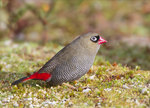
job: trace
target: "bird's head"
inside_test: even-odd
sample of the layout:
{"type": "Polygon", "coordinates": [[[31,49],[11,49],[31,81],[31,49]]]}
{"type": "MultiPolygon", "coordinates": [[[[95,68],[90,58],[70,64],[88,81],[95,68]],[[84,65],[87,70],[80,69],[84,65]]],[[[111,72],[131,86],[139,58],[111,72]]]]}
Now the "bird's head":
{"type": "Polygon", "coordinates": [[[80,36],[75,40],[78,45],[83,46],[81,47],[77,47],[80,48],[84,48],[89,50],[90,52],[91,50],[91,54],[93,52],[97,52],[99,48],[102,43],[104,43],[108,42],[96,33],[89,32],[91,33],[87,33],[80,36]]]}
{"type": "Polygon", "coordinates": [[[93,45],[91,46],[95,45],[99,45],[103,43],[104,43],[108,42],[96,33],[90,33],[92,32],[88,33],[87,33],[80,36],[81,39],[80,39],[82,43],[84,43],[85,45],[85,43],[89,45],[93,45]]]}
{"type": "Polygon", "coordinates": [[[102,43],[106,43],[107,41],[97,34],[98,35],[91,36],[90,40],[95,43],[102,44],[102,43]]]}

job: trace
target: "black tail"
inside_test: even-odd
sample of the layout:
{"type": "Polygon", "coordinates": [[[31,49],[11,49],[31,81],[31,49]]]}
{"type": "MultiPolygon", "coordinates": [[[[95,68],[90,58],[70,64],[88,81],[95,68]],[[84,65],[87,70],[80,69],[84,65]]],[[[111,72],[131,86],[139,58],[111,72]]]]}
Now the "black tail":
{"type": "Polygon", "coordinates": [[[24,77],[18,80],[14,81],[11,85],[16,85],[21,82],[28,80],[29,80],[29,79],[28,75],[27,77],[24,77]]]}

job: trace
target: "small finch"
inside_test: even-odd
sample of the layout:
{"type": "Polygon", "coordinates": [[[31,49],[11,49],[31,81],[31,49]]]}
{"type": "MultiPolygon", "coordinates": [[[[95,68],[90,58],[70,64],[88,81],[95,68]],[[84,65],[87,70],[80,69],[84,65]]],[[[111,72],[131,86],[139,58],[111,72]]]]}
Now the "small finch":
{"type": "Polygon", "coordinates": [[[29,76],[27,76],[13,82],[11,85],[15,85],[21,82],[22,82],[33,79],[47,81],[45,82],[49,82],[52,84],[56,85],[64,83],[64,82],[68,82],[73,81],[78,79],[88,72],[94,61],[96,55],[99,49],[101,44],[106,42],[108,42],[96,33],[87,33],[82,35],[77,38],[72,42],[62,49],[54,56],[40,69],[36,72],[29,76]]]}

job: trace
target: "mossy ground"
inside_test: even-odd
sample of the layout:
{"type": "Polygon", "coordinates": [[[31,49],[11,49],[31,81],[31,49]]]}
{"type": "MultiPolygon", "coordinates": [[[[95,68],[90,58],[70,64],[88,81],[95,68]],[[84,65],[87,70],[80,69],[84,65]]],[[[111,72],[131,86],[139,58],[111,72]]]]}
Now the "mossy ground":
{"type": "Polygon", "coordinates": [[[93,65],[87,74],[78,80],[74,82],[68,83],[78,88],[74,90],[64,85],[55,86],[51,86],[42,81],[32,80],[22,83],[17,86],[11,86],[12,82],[22,77],[39,69],[43,65],[55,54],[63,47],[53,43],[50,43],[44,46],[39,45],[38,43],[28,42],[19,43],[10,41],[1,41],[0,44],[0,107],[10,107],[8,108],[15,107],[23,108],[42,107],[44,108],[49,107],[88,107],[127,107],[125,108],[134,107],[150,107],[150,71],[140,70],[140,66],[136,66],[134,69],[115,63],[111,64],[107,61],[104,60],[102,56],[97,56],[93,65]]]}

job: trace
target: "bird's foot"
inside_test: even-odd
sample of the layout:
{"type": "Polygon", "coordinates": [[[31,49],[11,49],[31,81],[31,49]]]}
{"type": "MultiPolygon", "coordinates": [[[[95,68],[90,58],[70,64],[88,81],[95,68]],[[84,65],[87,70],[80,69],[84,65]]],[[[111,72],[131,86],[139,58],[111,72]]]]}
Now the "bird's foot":
{"type": "Polygon", "coordinates": [[[77,88],[69,84],[65,83],[62,84],[66,86],[67,86],[72,89],[75,90],[77,90],[77,88]]]}

